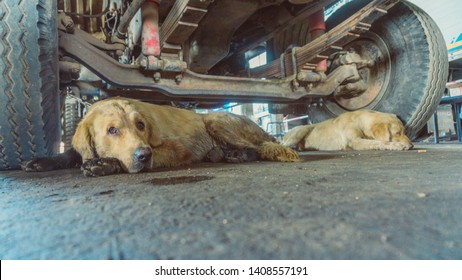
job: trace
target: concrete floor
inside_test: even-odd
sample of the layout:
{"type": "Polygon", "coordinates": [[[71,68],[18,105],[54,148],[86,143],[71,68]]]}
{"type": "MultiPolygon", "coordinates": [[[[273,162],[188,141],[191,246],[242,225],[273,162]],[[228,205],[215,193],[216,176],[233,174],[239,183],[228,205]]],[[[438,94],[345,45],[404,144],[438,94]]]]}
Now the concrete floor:
{"type": "Polygon", "coordinates": [[[151,173],[127,174],[98,178],[85,178],[77,169],[42,173],[26,173],[19,171],[0,172],[0,259],[462,259],[462,144],[418,146],[412,151],[397,152],[383,151],[317,152],[303,153],[303,163],[258,162],[242,164],[202,164],[173,170],[169,169],[151,173]]]}

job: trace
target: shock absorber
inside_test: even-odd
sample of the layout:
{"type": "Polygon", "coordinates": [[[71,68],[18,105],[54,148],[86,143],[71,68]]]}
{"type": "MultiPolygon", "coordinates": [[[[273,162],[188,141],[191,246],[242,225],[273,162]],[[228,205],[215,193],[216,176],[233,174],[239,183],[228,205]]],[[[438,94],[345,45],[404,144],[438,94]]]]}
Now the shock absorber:
{"type": "MultiPolygon", "coordinates": [[[[159,0],[146,0],[141,7],[142,23],[142,31],[141,40],[142,54],[145,58],[139,63],[148,70],[158,71],[183,72],[186,68],[186,63],[178,58],[166,57],[161,57],[161,52],[159,34],[159,0]]],[[[154,80],[158,81],[160,76],[160,72],[156,72],[154,76],[154,80]]],[[[177,83],[182,79],[178,76],[177,83]]]]}
{"type": "MultiPolygon", "coordinates": [[[[324,19],[324,8],[321,9],[308,17],[308,21],[310,29],[311,40],[313,40],[319,37],[325,33],[326,29],[326,25],[324,19]]],[[[327,60],[322,60],[317,64],[316,71],[319,72],[325,72],[327,69],[327,60]]]]}
{"type": "Polygon", "coordinates": [[[141,38],[142,42],[142,51],[143,55],[147,57],[151,56],[158,57],[160,56],[159,26],[158,22],[159,18],[159,0],[146,0],[141,7],[142,21],[142,34],[141,38]]]}

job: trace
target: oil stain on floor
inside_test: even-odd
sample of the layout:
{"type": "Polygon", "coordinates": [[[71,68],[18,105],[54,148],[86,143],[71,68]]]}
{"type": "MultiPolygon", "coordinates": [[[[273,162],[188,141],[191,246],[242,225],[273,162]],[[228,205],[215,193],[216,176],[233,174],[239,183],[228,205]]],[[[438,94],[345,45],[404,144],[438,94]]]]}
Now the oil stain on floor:
{"type": "Polygon", "coordinates": [[[172,185],[188,183],[199,182],[213,179],[215,177],[211,176],[180,176],[178,177],[174,177],[156,178],[146,181],[146,183],[150,183],[157,186],[162,185],[172,185]]]}

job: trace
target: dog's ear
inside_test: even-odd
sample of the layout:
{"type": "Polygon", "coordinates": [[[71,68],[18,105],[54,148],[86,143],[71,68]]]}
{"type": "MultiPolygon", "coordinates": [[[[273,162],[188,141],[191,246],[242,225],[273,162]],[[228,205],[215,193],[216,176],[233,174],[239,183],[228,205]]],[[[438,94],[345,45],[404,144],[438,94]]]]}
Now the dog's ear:
{"type": "Polygon", "coordinates": [[[87,115],[78,125],[75,133],[72,140],[72,146],[82,157],[83,162],[91,159],[97,157],[96,151],[95,151],[93,139],[94,137],[94,129],[92,123],[92,117],[87,115]]]}
{"type": "Polygon", "coordinates": [[[147,120],[148,136],[148,141],[150,146],[154,148],[155,147],[160,146],[162,142],[159,128],[156,124],[155,120],[148,116],[144,115],[146,120],[147,120]]]}
{"type": "Polygon", "coordinates": [[[377,123],[372,125],[371,131],[374,138],[375,139],[387,142],[389,142],[391,139],[390,129],[389,124],[385,123],[381,122],[383,123],[377,123]]]}

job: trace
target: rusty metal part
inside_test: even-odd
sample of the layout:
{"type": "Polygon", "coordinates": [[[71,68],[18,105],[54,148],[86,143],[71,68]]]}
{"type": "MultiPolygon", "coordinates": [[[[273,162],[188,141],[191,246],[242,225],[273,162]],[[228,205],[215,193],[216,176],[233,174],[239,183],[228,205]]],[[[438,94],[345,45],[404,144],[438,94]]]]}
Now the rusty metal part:
{"type": "Polygon", "coordinates": [[[80,64],[68,61],[60,61],[59,63],[59,67],[60,73],[66,73],[70,74],[73,78],[77,79],[79,76],[81,68],[81,66],[80,64]]]}
{"type": "Polygon", "coordinates": [[[188,50],[185,50],[185,57],[190,69],[195,72],[202,73],[206,73],[214,66],[228,56],[231,42],[236,30],[243,24],[258,10],[272,5],[276,5],[283,2],[283,0],[261,0],[257,1],[239,0],[220,0],[210,5],[207,13],[189,40],[190,44],[188,50]]]}
{"type": "Polygon", "coordinates": [[[65,0],[63,4],[64,6],[64,13],[70,16],[73,16],[87,18],[99,18],[105,15],[110,9],[111,1],[109,0],[103,2],[106,2],[106,5],[102,11],[98,13],[92,13],[93,10],[101,10],[99,9],[95,8],[96,4],[102,1],[94,1],[92,0],[86,1],[88,13],[83,13],[69,12],[67,8],[70,5],[69,0],[65,0]]]}
{"type": "Polygon", "coordinates": [[[142,54],[146,56],[160,56],[159,24],[158,26],[159,15],[159,4],[155,1],[145,1],[141,7],[142,23],[142,29],[141,42],[142,54]]]}
{"type": "Polygon", "coordinates": [[[127,9],[122,16],[118,27],[113,37],[117,37],[117,38],[121,39],[125,38],[130,22],[134,16],[138,11],[142,5],[146,0],[133,0],[127,9]]]}
{"type": "MultiPolygon", "coordinates": [[[[308,17],[308,21],[310,29],[309,30],[311,36],[311,40],[313,40],[325,34],[326,29],[326,25],[324,19],[324,8],[323,8],[308,17]]],[[[325,59],[319,62],[318,61],[315,71],[319,72],[323,72],[327,71],[327,60],[325,59]]],[[[294,59],[292,62],[294,63],[294,59]]],[[[295,69],[296,73],[297,69],[295,69]]]]}
{"type": "Polygon", "coordinates": [[[365,32],[359,40],[356,40],[345,47],[355,51],[342,59],[343,63],[347,63],[352,62],[358,65],[358,72],[362,80],[366,86],[365,90],[359,94],[359,91],[364,87],[360,84],[355,84],[348,87],[339,87],[335,96],[335,100],[338,105],[347,110],[355,110],[363,108],[379,101],[385,93],[386,89],[384,85],[388,84],[391,74],[391,55],[386,43],[378,36],[372,32],[365,32]]]}
{"type": "Polygon", "coordinates": [[[59,68],[60,82],[64,83],[68,83],[79,78],[81,69],[81,65],[80,64],[68,61],[59,61],[59,68]]]}
{"type": "MultiPolygon", "coordinates": [[[[347,66],[337,69],[335,73],[332,73],[328,80],[324,83],[316,87],[311,88],[309,92],[303,91],[292,96],[286,96],[282,91],[278,93],[269,92],[265,93],[261,92],[254,92],[247,94],[235,91],[235,83],[228,83],[233,88],[224,89],[220,89],[221,85],[217,84],[212,90],[206,84],[202,85],[204,89],[200,90],[195,89],[184,92],[176,92],[172,94],[166,94],[159,89],[154,92],[150,90],[136,89],[128,91],[123,89],[112,88],[105,92],[110,96],[121,96],[128,97],[150,101],[173,101],[214,102],[246,102],[265,101],[283,103],[291,103],[295,101],[309,98],[326,96],[331,94],[334,89],[338,87],[342,80],[346,78],[354,77],[358,74],[353,66],[347,66]]],[[[181,79],[187,79],[188,83],[192,83],[197,84],[202,81],[194,79],[199,77],[207,78],[211,76],[195,74],[188,71],[185,76],[181,76],[181,79]],[[190,76],[191,74],[196,77],[190,76]]],[[[244,90],[252,90],[260,86],[254,81],[247,79],[239,79],[244,82],[240,88],[243,91],[246,85],[253,86],[244,90]]],[[[271,86],[267,84],[269,90],[277,87],[281,90],[287,90],[286,85],[280,84],[275,84],[271,86]]],[[[160,73],[156,72],[159,76],[157,82],[160,82],[160,73]]],[[[224,85],[223,80],[219,83],[224,85]]]]}
{"type": "Polygon", "coordinates": [[[90,70],[82,65],[67,57],[64,57],[63,60],[59,61],[59,66],[60,82],[64,84],[74,81],[90,82],[94,82],[101,81],[101,79],[90,71],[90,70]]]}
{"type": "Polygon", "coordinates": [[[366,67],[371,67],[374,65],[374,61],[371,60],[369,56],[365,56],[365,55],[362,56],[357,53],[356,53],[353,48],[351,51],[345,52],[339,54],[338,57],[333,60],[331,65],[331,69],[335,69],[337,67],[341,65],[352,64],[356,64],[359,70],[360,69],[366,67]]]}
{"type": "Polygon", "coordinates": [[[120,87],[126,89],[141,89],[150,90],[177,98],[194,98],[194,100],[236,100],[258,101],[292,102],[305,97],[319,97],[329,95],[345,80],[358,76],[355,65],[342,65],[330,74],[326,81],[308,89],[308,92],[304,87],[292,88],[292,82],[296,77],[294,76],[279,80],[269,80],[233,77],[214,76],[197,74],[188,70],[184,72],[180,83],[172,79],[160,79],[158,83],[154,83],[151,77],[139,71],[138,66],[122,64],[91,45],[81,37],[71,34],[60,32],[60,46],[62,50],[80,62],[105,81],[115,87],[120,87]]]}
{"type": "MultiPolygon", "coordinates": [[[[374,0],[361,9],[347,20],[335,27],[333,29],[317,38],[308,44],[297,49],[295,55],[296,63],[298,69],[308,68],[309,69],[314,69],[317,63],[325,59],[331,54],[341,49],[350,42],[358,38],[363,33],[371,27],[371,23],[383,15],[387,13],[387,10],[394,6],[400,0],[374,0]]],[[[281,72],[280,61],[276,60],[265,65],[250,70],[251,77],[282,77],[281,72]]],[[[293,60],[292,55],[283,54],[284,65],[289,66],[293,64],[293,60]]],[[[285,67],[285,76],[293,75],[292,67],[285,67]]]]}
{"type": "Polygon", "coordinates": [[[277,28],[266,34],[254,39],[250,42],[240,47],[235,53],[237,54],[244,53],[251,49],[252,49],[273,38],[278,34],[291,29],[295,25],[306,21],[308,17],[317,11],[327,6],[331,3],[337,0],[319,0],[317,1],[313,1],[308,4],[301,12],[294,17],[277,28]]]}
{"type": "Polygon", "coordinates": [[[311,83],[324,82],[327,78],[327,77],[324,72],[316,72],[304,70],[302,70],[298,72],[296,78],[299,82],[304,82],[311,83]]]}
{"type": "Polygon", "coordinates": [[[73,16],[76,29],[80,29],[86,31],[90,33],[95,33],[100,31],[100,27],[102,23],[102,17],[104,14],[103,12],[107,10],[110,0],[103,1],[99,0],[66,0],[62,1],[57,1],[59,6],[61,2],[64,12],[70,16],[73,16]]]}
{"type": "Polygon", "coordinates": [[[155,72],[153,76],[154,81],[157,83],[160,81],[161,77],[161,76],[160,72],[155,72]]]}
{"type": "MultiPolygon", "coordinates": [[[[343,84],[336,88],[334,93],[334,97],[338,100],[350,99],[359,96],[368,90],[368,84],[363,80],[367,80],[368,76],[363,74],[362,76],[359,76],[355,79],[351,79],[345,80],[343,84]]],[[[331,69],[335,69],[342,65],[355,65],[357,69],[362,69],[366,67],[372,67],[374,63],[371,60],[369,55],[363,53],[363,56],[359,55],[353,48],[347,52],[342,52],[333,60],[331,65],[331,69]]],[[[361,72],[364,73],[369,73],[368,70],[361,72]]]]}
{"type": "Polygon", "coordinates": [[[161,42],[163,42],[162,49],[168,48],[171,52],[175,50],[171,48],[172,45],[181,46],[191,35],[198,26],[198,24],[206,14],[208,5],[214,1],[208,0],[204,1],[192,0],[186,1],[175,1],[167,17],[161,27],[160,34],[161,42]]]}
{"type": "Polygon", "coordinates": [[[58,29],[69,33],[74,33],[75,29],[75,26],[73,21],[71,17],[62,12],[59,12],[58,15],[58,26],[57,24],[58,29]]]}
{"type": "Polygon", "coordinates": [[[141,66],[145,67],[145,69],[150,70],[156,71],[177,72],[183,72],[187,67],[186,62],[182,61],[177,57],[172,56],[171,58],[163,56],[161,59],[151,55],[146,57],[142,60],[141,61],[141,66]]]}
{"type": "MultiPolygon", "coordinates": [[[[304,98],[322,97],[332,94],[336,88],[346,81],[359,81],[359,75],[355,64],[342,65],[330,73],[325,81],[316,85],[309,83],[305,85],[298,82],[295,75],[289,75],[283,79],[272,80],[202,75],[186,70],[180,80],[177,75],[161,79],[161,72],[156,72],[154,76],[158,75],[157,84],[152,81],[152,73],[139,72],[138,66],[121,64],[90,44],[81,36],[60,32],[60,46],[63,51],[78,60],[105,81],[112,85],[112,89],[121,88],[142,91],[146,90],[165,95],[176,100],[204,100],[211,101],[215,100],[238,101],[268,101],[280,103],[287,103],[297,101],[304,98]]],[[[337,27],[337,32],[346,32],[342,34],[334,34],[326,33],[311,43],[298,49],[291,53],[283,56],[284,64],[289,71],[295,72],[293,68],[298,69],[299,56],[307,55],[303,52],[309,49],[316,51],[308,56],[325,60],[326,56],[319,53],[327,50],[338,51],[341,47],[330,45],[336,42],[347,42],[352,41],[341,36],[348,36],[350,31],[358,26],[362,27],[366,26],[364,17],[369,20],[374,19],[385,12],[381,9],[379,14],[374,14],[377,10],[375,4],[390,4],[394,0],[386,1],[376,0],[361,10],[365,15],[356,14],[344,23],[337,27]]]]}
{"type": "Polygon", "coordinates": [[[309,93],[314,92],[319,96],[325,96],[329,95],[345,81],[348,80],[357,80],[360,78],[357,69],[355,65],[344,65],[339,67],[332,72],[328,76],[324,83],[320,83],[313,87],[309,83],[307,89],[309,93]]]}
{"type": "Polygon", "coordinates": [[[109,51],[121,51],[125,50],[125,45],[118,43],[107,44],[82,30],[76,29],[74,33],[75,35],[80,37],[84,40],[88,42],[90,44],[99,49],[109,51]]]}
{"type": "Polygon", "coordinates": [[[177,45],[171,44],[164,42],[162,42],[161,45],[161,52],[163,53],[178,54],[182,51],[182,47],[181,45],[177,45]]]}
{"type": "Polygon", "coordinates": [[[122,43],[107,44],[84,31],[79,29],[75,29],[73,19],[68,16],[64,13],[58,13],[58,29],[67,33],[73,33],[78,36],[81,37],[89,43],[99,49],[110,51],[124,51],[126,46],[122,43]]]}
{"type": "Polygon", "coordinates": [[[341,85],[335,89],[334,96],[335,98],[341,97],[345,99],[352,98],[359,96],[365,92],[368,88],[367,84],[362,80],[358,80],[358,81],[350,83],[348,83],[345,85],[341,85]]]}

